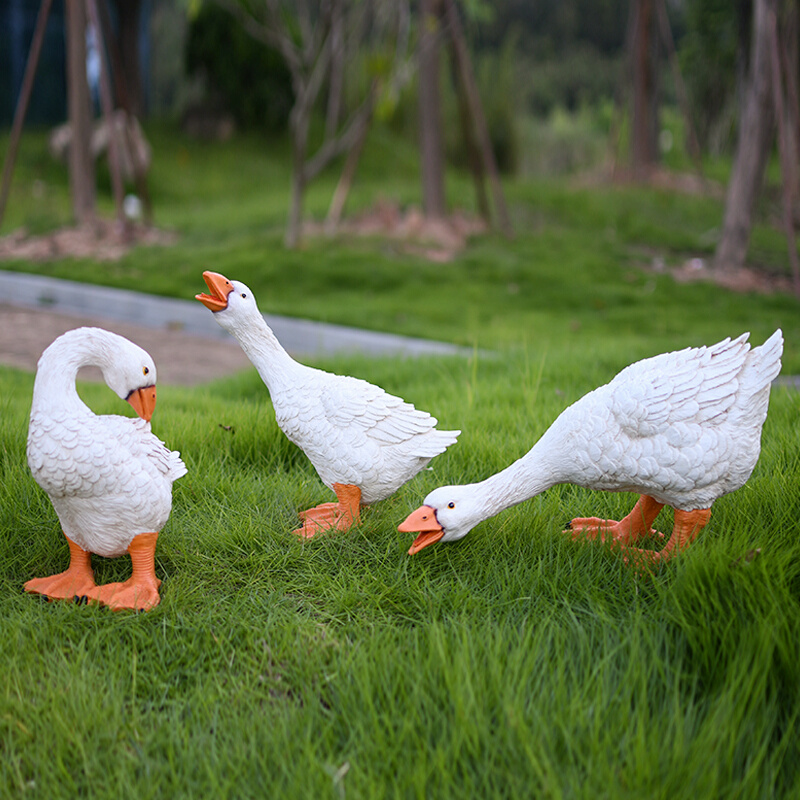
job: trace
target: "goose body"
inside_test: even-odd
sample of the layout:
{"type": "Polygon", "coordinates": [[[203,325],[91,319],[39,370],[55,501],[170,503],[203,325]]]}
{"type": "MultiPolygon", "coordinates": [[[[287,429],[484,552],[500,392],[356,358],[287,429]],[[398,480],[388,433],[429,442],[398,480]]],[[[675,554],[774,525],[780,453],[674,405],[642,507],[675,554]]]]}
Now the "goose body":
{"type": "Polygon", "coordinates": [[[213,312],[218,323],[236,338],[269,390],[278,426],[308,457],[324,484],[336,491],[338,503],[326,504],[300,514],[306,524],[296,532],[308,537],[325,527],[347,528],[357,520],[359,506],[387,498],[454,442],[461,431],[441,431],[436,429],[437,419],[362,379],[334,374],[298,363],[284,349],[260,313],[250,288],[237,281],[230,281],[217,273],[205,272],[203,276],[212,294],[196,295],[213,312]]]}
{"type": "Polygon", "coordinates": [[[557,484],[571,483],[598,490],[635,492],[641,495],[633,511],[620,522],[591,517],[574,519],[569,526],[575,536],[610,538],[623,545],[653,533],[650,525],[665,504],[676,510],[673,536],[661,552],[638,557],[658,560],[669,556],[688,544],[707,522],[714,500],[741,487],[751,475],[759,456],[762,426],[766,417],[771,383],[780,370],[783,340],[779,329],[762,346],[751,349],[747,334],[709,347],[691,348],[663,354],[629,365],[609,383],[587,394],[565,410],[527,454],[501,472],[475,485],[436,488],[400,527],[400,531],[420,533],[410,551],[414,553],[434,542],[460,540],[478,523],[557,484]]]}
{"type": "Polygon", "coordinates": [[[44,352],[39,361],[34,387],[27,444],[28,463],[35,480],[50,498],[70,547],[72,567],[60,575],[28,581],[26,591],[64,598],[85,597],[116,607],[150,608],[160,601],[152,562],[157,534],[166,522],[171,510],[173,481],[187,473],[178,453],[170,450],[150,431],[150,420],[155,404],[156,368],[149,354],[123,337],[98,328],[78,328],[58,337],[44,352]],[[74,385],[79,367],[90,365],[100,367],[107,385],[135,408],[139,417],[135,419],[114,415],[97,416],[81,400],[74,385]],[[115,558],[130,551],[135,573],[130,582],[96,587],[91,569],[89,553],[115,558]]]}

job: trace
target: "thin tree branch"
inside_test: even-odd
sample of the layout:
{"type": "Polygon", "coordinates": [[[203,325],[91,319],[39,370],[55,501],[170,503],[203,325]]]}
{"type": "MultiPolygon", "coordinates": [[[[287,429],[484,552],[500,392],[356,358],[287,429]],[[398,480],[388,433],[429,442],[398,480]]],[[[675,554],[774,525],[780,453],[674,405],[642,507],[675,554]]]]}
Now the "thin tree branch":
{"type": "Polygon", "coordinates": [[[5,157],[0,194],[0,224],[2,221],[7,201],[17,152],[29,101],[31,95],[48,18],[53,0],[43,0],[38,13],[35,29],[15,112],[9,144],[5,157]]]}

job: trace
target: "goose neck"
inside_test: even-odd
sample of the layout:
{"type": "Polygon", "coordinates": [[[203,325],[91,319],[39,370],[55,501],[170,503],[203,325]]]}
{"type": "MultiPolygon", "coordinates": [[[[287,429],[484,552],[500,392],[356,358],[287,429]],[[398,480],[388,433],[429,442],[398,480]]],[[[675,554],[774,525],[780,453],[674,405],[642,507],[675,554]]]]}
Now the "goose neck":
{"type": "Polygon", "coordinates": [[[38,363],[33,394],[32,411],[42,410],[53,407],[78,410],[88,409],[78,395],[76,387],[77,374],[80,368],[86,366],[96,366],[103,370],[109,365],[112,356],[102,339],[95,337],[79,336],[77,330],[74,336],[67,334],[54,342],[43,354],[38,363]]]}
{"type": "Polygon", "coordinates": [[[259,314],[251,324],[239,326],[231,331],[239,343],[242,349],[268,386],[277,379],[280,374],[296,363],[286,351],[264,319],[259,314]]]}
{"type": "Polygon", "coordinates": [[[476,490],[483,497],[489,516],[493,516],[510,507],[536,496],[557,483],[562,482],[553,468],[547,453],[536,444],[532,450],[503,470],[476,485],[476,490]]]}

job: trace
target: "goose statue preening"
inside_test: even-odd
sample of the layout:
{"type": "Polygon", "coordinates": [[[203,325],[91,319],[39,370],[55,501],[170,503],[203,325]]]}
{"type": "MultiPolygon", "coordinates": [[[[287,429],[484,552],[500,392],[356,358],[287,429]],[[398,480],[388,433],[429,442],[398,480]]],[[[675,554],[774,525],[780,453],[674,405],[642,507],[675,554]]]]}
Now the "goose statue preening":
{"type": "Polygon", "coordinates": [[[324,484],[336,493],[337,503],[325,503],[300,513],[303,525],[293,533],[309,538],[324,529],[346,530],[359,521],[361,507],[387,498],[457,440],[460,431],[441,431],[436,428],[437,420],[429,414],[361,379],[333,374],[298,363],[285,351],[259,311],[253,294],[247,286],[217,273],[207,271],[202,274],[211,294],[199,294],[195,297],[212,311],[217,322],[235,337],[267,386],[274,407],[277,424],[291,441],[305,452],[324,484]]]}
{"type": "Polygon", "coordinates": [[[50,497],[69,547],[70,563],[66,572],[26,582],[24,589],[29,592],[60,599],[86,598],[116,609],[146,610],[160,603],[160,580],[155,576],[154,559],[157,538],[171,511],[173,482],[187,472],[177,452],[171,451],[151,432],[150,421],[156,402],[156,369],[150,354],[123,337],[99,328],[84,327],[65,333],[48,346],[39,360],[34,386],[27,445],[28,464],[37,483],[50,497]],[[78,368],[90,365],[100,367],[107,386],[133,407],[139,418],[95,414],[80,399],[75,385],[78,368]],[[118,558],[127,551],[132,559],[132,577],[124,582],[96,586],[89,554],[118,558]]]}
{"type": "Polygon", "coordinates": [[[565,409],[529,452],[507,468],[477,484],[437,488],[399,527],[399,531],[419,533],[408,553],[413,554],[434,543],[461,540],[475,525],[557,484],[570,483],[598,490],[635,492],[640,495],[632,511],[620,521],[592,517],[574,518],[568,526],[573,537],[612,541],[627,550],[626,562],[645,567],[667,560],[689,545],[709,520],[714,500],[741,487],[751,475],[759,456],[762,427],[766,418],[771,382],[780,373],[783,338],[779,329],[760,347],[751,348],[747,341],[749,334],[708,347],[690,348],[649,358],[630,365],[607,384],[592,391],[565,409]],[[675,509],[672,535],[660,551],[629,548],[640,539],[657,534],[650,528],[664,504],[675,509]]]}

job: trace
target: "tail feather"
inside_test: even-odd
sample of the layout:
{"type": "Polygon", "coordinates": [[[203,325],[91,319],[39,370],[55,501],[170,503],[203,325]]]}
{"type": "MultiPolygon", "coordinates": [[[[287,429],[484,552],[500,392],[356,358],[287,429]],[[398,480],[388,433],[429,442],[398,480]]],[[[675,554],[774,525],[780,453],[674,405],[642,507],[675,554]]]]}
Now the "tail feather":
{"type": "Polygon", "coordinates": [[[432,458],[442,453],[449,447],[456,442],[461,431],[448,431],[432,430],[428,436],[420,437],[415,441],[415,454],[420,457],[432,458]]]}
{"type": "Polygon", "coordinates": [[[763,345],[754,348],[748,356],[741,377],[741,386],[752,394],[756,393],[769,386],[779,373],[781,368],[781,360],[783,349],[783,338],[781,329],[777,329],[763,345]]]}
{"type": "Polygon", "coordinates": [[[751,350],[746,359],[739,377],[739,390],[736,408],[734,412],[735,424],[743,426],[744,430],[751,429],[760,431],[766,418],[767,414],[771,384],[780,372],[783,347],[782,331],[778,329],[764,344],[751,350]]]}

